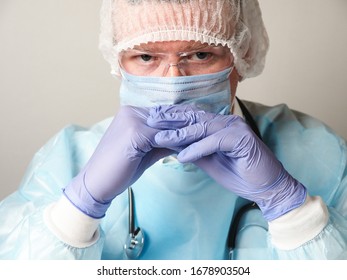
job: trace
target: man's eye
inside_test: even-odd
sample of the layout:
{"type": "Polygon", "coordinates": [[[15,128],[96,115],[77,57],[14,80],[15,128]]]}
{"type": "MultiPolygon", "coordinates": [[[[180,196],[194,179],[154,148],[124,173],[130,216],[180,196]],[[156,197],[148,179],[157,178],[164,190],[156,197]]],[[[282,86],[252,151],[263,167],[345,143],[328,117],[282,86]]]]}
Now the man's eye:
{"type": "Polygon", "coordinates": [[[191,59],[196,60],[205,60],[209,58],[210,58],[211,54],[207,52],[199,52],[195,53],[194,55],[192,55],[191,59]]]}
{"type": "Polygon", "coordinates": [[[147,54],[144,54],[140,55],[141,60],[143,60],[145,62],[150,62],[148,61],[152,60],[152,56],[147,54]]]}

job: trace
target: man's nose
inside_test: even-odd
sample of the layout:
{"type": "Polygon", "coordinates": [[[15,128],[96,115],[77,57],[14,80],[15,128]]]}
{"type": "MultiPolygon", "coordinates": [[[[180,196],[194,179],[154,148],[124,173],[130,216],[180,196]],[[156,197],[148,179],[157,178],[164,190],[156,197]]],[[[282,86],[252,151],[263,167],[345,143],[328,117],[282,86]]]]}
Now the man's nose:
{"type": "Polygon", "coordinates": [[[166,74],[163,76],[168,77],[173,77],[184,76],[185,74],[183,70],[180,66],[179,64],[168,64],[166,74]]]}

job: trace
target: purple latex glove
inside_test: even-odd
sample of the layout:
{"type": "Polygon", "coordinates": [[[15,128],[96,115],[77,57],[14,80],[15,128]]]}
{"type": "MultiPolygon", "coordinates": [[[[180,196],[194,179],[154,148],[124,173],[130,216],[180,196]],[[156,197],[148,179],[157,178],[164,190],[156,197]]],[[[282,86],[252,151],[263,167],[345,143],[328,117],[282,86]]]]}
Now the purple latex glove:
{"type": "Polygon", "coordinates": [[[147,121],[149,114],[149,109],[124,106],[120,111],[108,128],[90,159],[86,165],[64,190],[65,196],[79,209],[86,214],[94,218],[100,218],[104,216],[113,199],[121,193],[137,180],[148,167],[161,158],[173,153],[166,149],[154,148],[154,137],[159,130],[148,126],[147,121]]]}
{"type": "Polygon", "coordinates": [[[229,190],[242,197],[257,203],[267,220],[272,220],[298,207],[304,203],[306,196],[306,188],[289,174],[269,149],[254,133],[241,117],[232,115],[218,115],[197,110],[189,106],[160,106],[151,110],[151,115],[148,121],[149,126],[159,129],[167,129],[155,135],[155,141],[161,146],[179,151],[178,160],[183,163],[192,162],[201,168],[216,181],[229,190]]]}

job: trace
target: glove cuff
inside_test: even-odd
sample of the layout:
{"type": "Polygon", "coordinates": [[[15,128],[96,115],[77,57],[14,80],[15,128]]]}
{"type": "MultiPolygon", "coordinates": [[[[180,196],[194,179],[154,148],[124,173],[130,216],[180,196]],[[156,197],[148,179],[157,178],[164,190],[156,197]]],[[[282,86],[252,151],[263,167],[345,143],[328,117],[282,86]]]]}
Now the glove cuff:
{"type": "Polygon", "coordinates": [[[306,187],[292,177],[283,169],[281,175],[276,183],[269,189],[273,190],[266,192],[266,198],[259,203],[257,203],[263,213],[264,218],[268,221],[271,221],[303,205],[306,199],[307,195],[307,191],[306,187]]]}
{"type": "Polygon", "coordinates": [[[84,173],[80,173],[77,177],[75,177],[67,187],[62,190],[66,198],[77,208],[82,212],[90,217],[95,219],[99,219],[104,217],[107,210],[111,204],[111,201],[107,202],[100,202],[93,198],[93,197],[88,191],[85,186],[84,181],[84,173]]]}

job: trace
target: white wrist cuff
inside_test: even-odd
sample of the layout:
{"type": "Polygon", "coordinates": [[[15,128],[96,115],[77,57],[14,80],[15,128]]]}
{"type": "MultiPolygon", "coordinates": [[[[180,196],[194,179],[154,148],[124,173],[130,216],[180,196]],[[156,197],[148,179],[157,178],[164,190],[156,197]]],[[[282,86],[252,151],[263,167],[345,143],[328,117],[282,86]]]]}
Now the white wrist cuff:
{"type": "Polygon", "coordinates": [[[71,203],[66,197],[62,196],[62,198],[57,202],[47,207],[44,212],[44,220],[48,228],[62,241],[67,244],[77,248],[84,248],[93,245],[99,239],[100,233],[98,227],[101,219],[95,219],[90,217],[86,215],[80,211],[74,206],[71,203]]]}
{"type": "Polygon", "coordinates": [[[291,250],[296,248],[311,240],[320,233],[327,224],[329,218],[329,214],[326,206],[320,197],[313,197],[307,196],[305,203],[301,206],[274,220],[269,223],[269,233],[270,233],[273,245],[279,249],[286,250],[291,250]]]}

